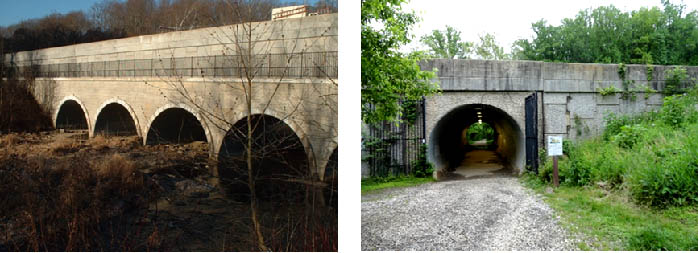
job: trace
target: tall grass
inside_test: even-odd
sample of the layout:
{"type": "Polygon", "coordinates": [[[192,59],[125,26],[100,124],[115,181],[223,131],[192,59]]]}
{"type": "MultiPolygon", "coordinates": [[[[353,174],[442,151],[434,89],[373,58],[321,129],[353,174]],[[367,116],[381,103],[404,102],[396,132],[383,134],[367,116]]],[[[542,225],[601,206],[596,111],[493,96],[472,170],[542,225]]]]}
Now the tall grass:
{"type": "MultiPolygon", "coordinates": [[[[623,116],[609,115],[606,119],[606,126],[602,136],[574,143],[559,164],[561,180],[563,184],[573,186],[598,185],[615,189],[624,189],[638,204],[662,208],[674,206],[694,205],[698,203],[698,158],[697,87],[687,93],[666,97],[660,110],[633,116],[623,116]]],[[[552,168],[551,161],[545,161],[539,176],[543,181],[551,181],[552,168]]]]}
{"type": "Polygon", "coordinates": [[[4,234],[0,244],[0,249],[18,251],[125,251],[137,249],[138,244],[133,239],[142,231],[125,221],[131,217],[139,217],[148,210],[148,189],[144,184],[143,175],[137,171],[131,163],[120,156],[116,155],[102,162],[91,163],[88,156],[70,159],[64,159],[53,157],[40,157],[27,160],[3,154],[0,158],[0,216],[9,221],[3,223],[0,229],[10,234],[4,234]]]}

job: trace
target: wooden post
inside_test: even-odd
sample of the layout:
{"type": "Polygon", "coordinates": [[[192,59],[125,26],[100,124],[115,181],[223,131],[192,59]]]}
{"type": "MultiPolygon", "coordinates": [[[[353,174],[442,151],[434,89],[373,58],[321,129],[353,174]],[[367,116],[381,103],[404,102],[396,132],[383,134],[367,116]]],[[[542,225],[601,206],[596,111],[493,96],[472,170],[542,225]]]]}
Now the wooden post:
{"type": "Polygon", "coordinates": [[[555,187],[558,187],[559,185],[558,168],[558,156],[553,156],[553,182],[555,187]]]}

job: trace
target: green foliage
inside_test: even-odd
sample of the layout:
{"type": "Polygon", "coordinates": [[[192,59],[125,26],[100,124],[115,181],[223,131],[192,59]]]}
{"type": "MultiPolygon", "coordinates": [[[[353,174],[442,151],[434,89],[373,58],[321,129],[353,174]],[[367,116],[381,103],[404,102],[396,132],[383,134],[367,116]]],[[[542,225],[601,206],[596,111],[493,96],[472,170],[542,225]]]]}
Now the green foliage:
{"type": "Polygon", "coordinates": [[[404,187],[413,186],[425,183],[433,182],[435,181],[432,177],[422,178],[401,176],[399,177],[374,177],[361,180],[361,190],[362,194],[378,190],[389,188],[404,187]]]}
{"type": "Polygon", "coordinates": [[[420,178],[428,177],[432,177],[434,169],[433,165],[427,160],[427,144],[421,144],[420,149],[418,155],[418,159],[412,162],[412,165],[414,176],[420,178]]]}
{"type": "Polygon", "coordinates": [[[618,66],[618,73],[619,77],[622,82],[623,89],[620,98],[624,100],[628,100],[635,101],[636,99],[636,94],[634,90],[629,87],[635,83],[635,81],[631,80],[626,80],[626,73],[627,69],[625,64],[621,62],[618,66]]]}
{"type": "Polygon", "coordinates": [[[638,85],[636,89],[639,91],[644,92],[644,97],[645,99],[649,99],[650,95],[657,92],[657,91],[651,88],[647,85],[638,85]]]}
{"type": "Polygon", "coordinates": [[[620,92],[620,90],[613,85],[611,84],[609,87],[605,88],[597,88],[598,93],[602,96],[606,96],[613,95],[618,92],[620,92]]]}
{"type": "Polygon", "coordinates": [[[642,126],[638,124],[633,125],[624,125],[620,127],[620,131],[616,135],[611,138],[611,141],[617,144],[619,147],[629,149],[631,148],[641,140],[643,132],[648,130],[642,126]]]}
{"type": "Polygon", "coordinates": [[[363,121],[367,123],[377,123],[383,121],[398,121],[401,111],[399,100],[419,100],[422,96],[439,92],[439,87],[430,80],[435,76],[434,72],[420,70],[417,61],[422,59],[423,55],[416,53],[406,55],[398,51],[400,46],[409,43],[411,39],[407,32],[419,20],[415,14],[401,12],[400,6],[405,0],[364,0],[361,6],[361,89],[361,113],[363,121]]]}
{"type": "Polygon", "coordinates": [[[461,32],[447,25],[445,30],[433,30],[431,34],[422,36],[420,40],[422,43],[430,48],[431,57],[435,58],[450,59],[467,59],[472,49],[473,43],[469,42],[461,42],[461,32]]]}
{"type": "Polygon", "coordinates": [[[651,64],[647,64],[646,67],[646,77],[648,82],[651,82],[653,79],[653,72],[654,68],[651,64]]]}
{"type": "Polygon", "coordinates": [[[664,99],[664,103],[661,109],[660,117],[664,123],[674,127],[678,127],[685,123],[692,123],[697,122],[697,106],[698,90],[696,86],[686,94],[675,95],[666,97],[664,99]]]}
{"type": "Polygon", "coordinates": [[[362,149],[365,150],[372,151],[364,155],[363,156],[362,160],[374,165],[376,166],[371,172],[371,176],[376,177],[387,177],[393,175],[390,167],[391,161],[390,152],[387,151],[391,146],[391,142],[378,138],[370,136],[365,136],[363,139],[363,145],[362,149]]]}
{"type": "Polygon", "coordinates": [[[582,250],[635,250],[656,249],[697,251],[698,247],[697,206],[671,207],[667,209],[659,210],[636,205],[628,200],[625,189],[615,190],[599,187],[582,187],[562,185],[551,193],[545,192],[546,184],[526,172],[521,178],[522,184],[533,189],[542,195],[544,199],[555,211],[557,215],[561,217],[562,226],[570,231],[584,235],[587,239],[577,245],[582,250]]]}
{"type": "Polygon", "coordinates": [[[561,62],[599,63],[626,63],[672,65],[697,65],[698,51],[698,22],[696,10],[684,14],[685,5],[675,5],[665,0],[663,9],[655,7],[651,8],[643,7],[636,11],[624,12],[613,6],[602,6],[595,9],[588,9],[580,11],[574,18],[563,18],[560,26],[547,25],[544,19],[531,24],[535,35],[531,40],[521,39],[513,43],[513,59],[561,62]]]}
{"type": "MultiPolygon", "coordinates": [[[[581,186],[602,184],[611,189],[623,189],[637,203],[641,205],[663,208],[678,206],[696,205],[698,201],[698,146],[697,131],[698,127],[697,108],[697,87],[685,94],[666,97],[663,107],[657,112],[649,112],[634,116],[617,116],[613,114],[606,115],[606,125],[602,137],[577,142],[567,147],[566,155],[559,162],[561,185],[574,186],[581,186]]],[[[551,161],[543,161],[538,178],[545,182],[551,182],[551,161]]]]}
{"type": "Polygon", "coordinates": [[[425,35],[421,37],[421,42],[430,49],[430,57],[434,58],[453,59],[466,59],[475,58],[489,60],[499,60],[510,59],[509,55],[505,54],[503,48],[498,45],[494,35],[488,33],[480,36],[480,41],[476,43],[465,41],[461,41],[461,32],[447,25],[445,30],[433,30],[431,35],[425,35]]]}
{"type": "Polygon", "coordinates": [[[470,125],[467,131],[467,138],[470,142],[477,141],[485,139],[486,139],[488,143],[489,141],[493,141],[494,136],[494,130],[489,124],[483,123],[475,123],[471,125],[470,125]]]}
{"type": "Polygon", "coordinates": [[[496,43],[495,36],[489,33],[486,34],[480,37],[480,42],[475,47],[475,52],[480,59],[489,60],[500,60],[509,59],[508,55],[505,54],[503,48],[496,43]]]}
{"type": "Polygon", "coordinates": [[[683,83],[687,78],[686,68],[681,67],[677,67],[665,71],[665,86],[663,92],[666,95],[670,95],[682,93],[683,89],[681,87],[683,83]]]}
{"type": "Polygon", "coordinates": [[[585,132],[586,134],[590,133],[590,129],[587,124],[585,124],[581,118],[581,117],[576,114],[574,114],[574,122],[573,126],[575,129],[578,137],[579,136],[583,135],[585,132]]]}

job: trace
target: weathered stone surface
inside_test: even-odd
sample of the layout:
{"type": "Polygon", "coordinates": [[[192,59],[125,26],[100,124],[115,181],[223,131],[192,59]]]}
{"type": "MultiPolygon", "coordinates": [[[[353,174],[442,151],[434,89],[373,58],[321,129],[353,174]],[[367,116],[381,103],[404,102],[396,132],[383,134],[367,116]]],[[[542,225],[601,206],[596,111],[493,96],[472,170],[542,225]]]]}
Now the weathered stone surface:
{"type": "Polygon", "coordinates": [[[545,123],[545,133],[567,133],[567,125],[568,123],[566,111],[566,104],[546,104],[545,107],[545,113],[546,117],[544,121],[545,123]]]}
{"type": "MultiPolygon", "coordinates": [[[[619,99],[620,94],[602,97],[597,89],[613,86],[622,91],[622,81],[618,75],[618,64],[578,64],[519,61],[455,60],[436,59],[419,62],[423,70],[438,69],[437,77],[443,90],[442,95],[426,98],[426,127],[430,158],[440,169],[446,166],[442,160],[430,156],[443,151],[434,142],[436,126],[453,111],[466,106],[483,104],[498,108],[504,112],[503,117],[513,118],[516,127],[510,130],[496,127],[498,131],[518,131],[518,136],[525,137],[525,118],[524,99],[534,92],[538,94],[538,142],[541,147],[544,143],[543,137],[551,135],[563,135],[569,138],[584,138],[600,133],[605,125],[604,119],[608,112],[628,114],[638,113],[658,108],[663,102],[663,95],[656,93],[650,95],[649,99],[644,99],[644,93],[637,93],[636,101],[619,99]]],[[[627,65],[627,80],[632,80],[637,84],[646,84],[646,65],[627,65]]],[[[663,89],[665,77],[663,73],[675,66],[653,66],[652,81],[649,86],[658,90],[663,89]]],[[[510,159],[516,169],[524,168],[524,151],[525,141],[517,141],[508,145],[517,145],[516,155],[510,159]]],[[[690,79],[697,79],[697,66],[682,66],[686,69],[690,79]]]]}

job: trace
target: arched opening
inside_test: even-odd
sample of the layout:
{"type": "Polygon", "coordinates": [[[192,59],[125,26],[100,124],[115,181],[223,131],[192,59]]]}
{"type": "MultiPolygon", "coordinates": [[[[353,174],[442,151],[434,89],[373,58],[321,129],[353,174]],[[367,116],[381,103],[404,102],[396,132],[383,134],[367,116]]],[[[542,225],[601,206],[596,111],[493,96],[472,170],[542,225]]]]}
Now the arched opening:
{"type": "Polygon", "coordinates": [[[163,111],[154,119],[149,128],[147,135],[147,139],[146,143],[149,145],[162,144],[179,144],[190,143],[196,141],[202,141],[206,143],[207,139],[204,128],[195,115],[184,109],[180,108],[170,108],[163,111]]]}
{"type": "Polygon", "coordinates": [[[467,145],[467,149],[480,149],[482,150],[495,149],[496,145],[495,141],[496,133],[491,125],[482,121],[471,124],[463,130],[464,133],[462,137],[463,139],[463,145],[467,145]]]}
{"type": "Polygon", "coordinates": [[[71,100],[66,100],[60,107],[56,119],[56,129],[77,130],[88,130],[88,123],[83,110],[81,106],[77,101],[71,100]]]}
{"type": "MultiPolygon", "coordinates": [[[[252,174],[255,181],[257,199],[297,202],[304,200],[306,187],[303,181],[309,178],[308,159],[302,143],[295,133],[287,124],[272,116],[256,114],[251,117],[251,139],[252,174]]],[[[229,195],[238,199],[247,199],[250,193],[248,186],[248,172],[246,147],[248,143],[248,120],[244,118],[233,125],[224,138],[218,156],[218,170],[221,182],[229,195]]]]}
{"type": "Polygon", "coordinates": [[[111,103],[102,108],[97,117],[94,131],[95,135],[102,134],[100,135],[117,136],[125,136],[138,135],[136,126],[134,120],[128,110],[122,105],[118,103],[111,103]]]}
{"type": "Polygon", "coordinates": [[[338,200],[338,149],[336,148],[331,155],[326,165],[324,176],[324,181],[326,184],[324,191],[324,195],[327,205],[337,208],[338,200]]]}
{"type": "Polygon", "coordinates": [[[517,165],[523,156],[522,144],[523,138],[520,128],[513,118],[504,111],[491,105],[481,104],[467,104],[454,109],[441,118],[432,131],[429,145],[431,161],[435,164],[437,168],[445,172],[455,172],[451,175],[467,177],[492,172],[513,173],[515,169],[521,167],[517,165]]]}

